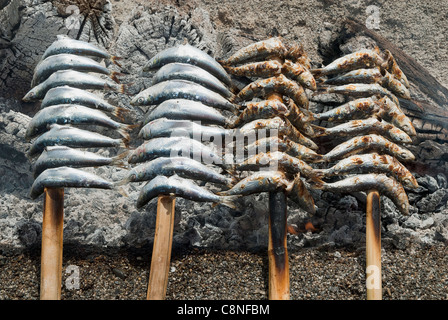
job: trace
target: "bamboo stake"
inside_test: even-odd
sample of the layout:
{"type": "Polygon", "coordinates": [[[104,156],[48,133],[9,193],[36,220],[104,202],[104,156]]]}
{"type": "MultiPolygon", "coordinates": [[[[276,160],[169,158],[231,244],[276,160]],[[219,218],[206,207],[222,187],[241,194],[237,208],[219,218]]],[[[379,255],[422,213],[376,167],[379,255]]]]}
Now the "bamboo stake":
{"type": "Polygon", "coordinates": [[[164,300],[166,296],[166,291],[168,282],[168,278],[171,254],[174,223],[175,209],[175,196],[158,196],[157,214],[153,249],[149,279],[147,294],[147,300],[164,300]]]}
{"type": "Polygon", "coordinates": [[[269,236],[268,249],[269,271],[269,300],[290,300],[290,294],[289,271],[289,266],[286,237],[287,231],[287,226],[286,222],[287,214],[286,195],[284,191],[269,192],[269,208],[270,212],[269,219],[269,236]]]}
{"type": "Polygon", "coordinates": [[[367,198],[366,221],[366,276],[367,300],[382,300],[381,254],[381,221],[380,196],[377,190],[372,190],[368,192],[367,198]]]}
{"type": "Polygon", "coordinates": [[[44,209],[43,213],[42,232],[41,267],[40,300],[60,300],[61,296],[62,268],[63,234],[64,193],[64,188],[59,188],[55,189],[49,188],[45,188],[44,209]]]}

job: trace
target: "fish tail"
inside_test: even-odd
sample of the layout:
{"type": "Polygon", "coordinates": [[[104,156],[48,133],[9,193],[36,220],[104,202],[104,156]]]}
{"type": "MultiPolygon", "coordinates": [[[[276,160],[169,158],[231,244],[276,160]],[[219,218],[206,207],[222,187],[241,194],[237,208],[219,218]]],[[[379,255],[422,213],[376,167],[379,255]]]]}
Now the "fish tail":
{"type": "Polygon", "coordinates": [[[328,86],[319,86],[313,94],[314,97],[314,95],[330,93],[330,87],[328,86]]]}
{"type": "Polygon", "coordinates": [[[116,189],[121,195],[125,197],[129,197],[129,195],[126,191],[122,186],[120,186],[117,188],[116,189]]]}
{"type": "Polygon", "coordinates": [[[124,138],[124,141],[130,141],[130,135],[128,131],[129,131],[128,126],[127,125],[123,125],[117,130],[120,135],[124,138]]]}
{"type": "Polygon", "coordinates": [[[324,187],[324,181],[319,178],[315,177],[312,177],[309,182],[311,187],[313,188],[322,190],[324,187]]]}
{"type": "Polygon", "coordinates": [[[230,208],[235,210],[237,209],[237,205],[235,204],[236,200],[241,196],[239,195],[234,195],[232,196],[221,196],[221,201],[218,203],[213,203],[212,207],[214,207],[220,204],[224,205],[230,208]]]}
{"type": "Polygon", "coordinates": [[[228,67],[229,63],[225,60],[218,60],[216,61],[224,67],[224,68],[228,67]]]}
{"type": "Polygon", "coordinates": [[[323,127],[312,124],[310,124],[310,125],[314,132],[314,136],[317,137],[323,136],[327,135],[327,129],[323,127]]]}
{"type": "Polygon", "coordinates": [[[313,175],[312,179],[316,179],[320,180],[325,177],[326,173],[326,169],[314,169],[313,175]]]}
{"type": "Polygon", "coordinates": [[[114,111],[112,113],[113,115],[121,120],[123,120],[129,115],[131,111],[125,108],[119,107],[115,107],[114,111]]]}
{"type": "Polygon", "coordinates": [[[129,166],[125,163],[124,158],[126,158],[130,151],[131,150],[127,150],[112,158],[112,160],[110,164],[116,166],[123,168],[127,168],[129,166]]]}
{"type": "Polygon", "coordinates": [[[113,56],[109,59],[113,62],[111,63],[113,63],[119,67],[122,68],[122,66],[118,61],[123,59],[121,57],[113,56]]]}
{"type": "Polygon", "coordinates": [[[124,76],[124,74],[119,72],[113,71],[112,71],[110,75],[110,78],[117,83],[120,83],[120,79],[119,81],[118,77],[123,76],[124,76]]]}

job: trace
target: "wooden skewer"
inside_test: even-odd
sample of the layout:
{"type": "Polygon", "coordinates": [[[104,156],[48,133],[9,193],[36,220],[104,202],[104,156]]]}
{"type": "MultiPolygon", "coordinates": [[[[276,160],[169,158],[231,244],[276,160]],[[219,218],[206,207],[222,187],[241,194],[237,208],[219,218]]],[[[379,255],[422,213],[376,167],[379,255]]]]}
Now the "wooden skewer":
{"type": "Polygon", "coordinates": [[[372,190],[368,192],[367,198],[366,219],[366,276],[367,300],[382,300],[381,256],[381,219],[380,196],[377,190],[372,190]]]}
{"type": "Polygon", "coordinates": [[[160,195],[158,199],[156,225],[155,230],[154,241],[149,279],[147,294],[147,300],[164,300],[166,296],[170,263],[174,225],[175,207],[175,196],[164,196],[160,195]]]}
{"type": "MultiPolygon", "coordinates": [[[[269,192],[269,209],[270,213],[269,218],[269,234],[268,249],[269,271],[269,300],[290,300],[290,294],[289,271],[289,265],[287,247],[287,202],[285,192],[283,191],[269,192]]],[[[283,95],[276,93],[272,93],[266,98],[270,100],[277,100],[283,102],[283,95]]],[[[283,63],[282,59],[278,58],[273,58],[281,63],[283,63]]]]}
{"type": "Polygon", "coordinates": [[[46,187],[44,195],[44,206],[42,228],[41,268],[40,300],[60,300],[61,296],[62,268],[63,236],[64,193],[64,189],[60,188],[54,189],[46,187]]]}

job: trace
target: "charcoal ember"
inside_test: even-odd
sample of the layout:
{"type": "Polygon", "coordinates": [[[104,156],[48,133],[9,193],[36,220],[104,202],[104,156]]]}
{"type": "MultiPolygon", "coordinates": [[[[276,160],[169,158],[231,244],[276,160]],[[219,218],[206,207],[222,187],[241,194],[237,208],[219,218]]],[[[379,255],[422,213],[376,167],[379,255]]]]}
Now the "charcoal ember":
{"type": "Polygon", "coordinates": [[[415,204],[421,213],[427,213],[434,212],[439,210],[443,207],[446,207],[446,205],[448,198],[448,189],[438,189],[440,190],[436,190],[434,193],[427,195],[429,196],[424,197],[419,201],[415,204]]]}
{"type": "Polygon", "coordinates": [[[425,175],[425,176],[417,178],[418,185],[426,189],[431,193],[432,193],[439,189],[439,186],[436,179],[433,177],[429,175],[425,175]]]}

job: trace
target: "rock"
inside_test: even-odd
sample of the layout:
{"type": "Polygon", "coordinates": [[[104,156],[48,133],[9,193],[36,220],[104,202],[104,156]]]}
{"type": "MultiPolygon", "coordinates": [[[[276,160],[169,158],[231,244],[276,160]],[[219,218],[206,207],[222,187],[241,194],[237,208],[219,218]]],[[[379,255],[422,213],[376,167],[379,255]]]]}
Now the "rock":
{"type": "Polygon", "coordinates": [[[436,191],[439,187],[437,181],[434,177],[427,175],[425,175],[425,176],[417,178],[417,181],[419,185],[425,188],[430,192],[432,193],[436,191]]]}

